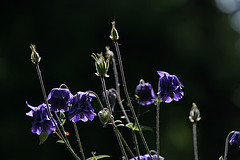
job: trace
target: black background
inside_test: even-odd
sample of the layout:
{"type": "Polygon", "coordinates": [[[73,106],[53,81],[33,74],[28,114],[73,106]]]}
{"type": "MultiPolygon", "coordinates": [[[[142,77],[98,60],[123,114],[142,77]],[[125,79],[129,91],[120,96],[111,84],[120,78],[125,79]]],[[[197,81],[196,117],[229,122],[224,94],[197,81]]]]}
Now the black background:
{"type": "MultiPolygon", "coordinates": [[[[39,145],[38,136],[31,133],[31,118],[24,114],[30,110],[25,104],[26,100],[35,107],[44,102],[35,68],[30,59],[31,50],[29,46],[34,43],[42,59],[40,64],[47,92],[63,83],[67,84],[73,94],[79,91],[92,90],[101,95],[101,83],[99,78],[95,76],[95,70],[94,61],[91,57],[91,53],[105,52],[105,46],[109,45],[114,52],[114,45],[109,38],[111,27],[111,23],[114,19],[120,36],[119,42],[129,91],[134,101],[134,91],[136,86],[141,78],[152,84],[156,92],[158,80],[157,70],[162,70],[177,75],[184,86],[185,96],[181,101],[168,104],[161,104],[160,123],[161,153],[167,160],[175,160],[180,159],[193,160],[192,129],[188,117],[192,102],[196,102],[200,110],[202,119],[198,124],[199,159],[216,160],[223,154],[226,135],[232,130],[238,130],[240,118],[240,76],[239,72],[240,66],[240,54],[236,47],[239,34],[234,31],[229,24],[229,15],[225,14],[218,10],[214,1],[206,0],[175,0],[161,1],[155,0],[141,1],[93,0],[83,1],[77,0],[21,1],[1,0],[0,5],[0,80],[1,86],[0,146],[1,159],[5,160],[30,159],[74,159],[64,145],[54,143],[59,139],[53,134],[43,145],[39,145]]],[[[120,159],[120,153],[111,126],[104,129],[96,117],[93,122],[77,122],[86,157],[90,157],[92,151],[102,154],[110,155],[113,160],[120,159]]],[[[155,122],[155,105],[140,108],[140,123],[154,128],[155,122]]],[[[229,152],[229,160],[239,160],[240,152],[238,146],[231,146],[229,152]]],[[[155,150],[155,132],[144,132],[150,148],[155,150]]],[[[67,122],[66,130],[70,131],[70,139],[76,151],[78,149],[72,125],[67,122]]],[[[115,87],[111,65],[109,71],[110,78],[106,78],[108,88],[115,87]]],[[[122,132],[132,147],[132,143],[129,130],[121,128],[122,132]]],[[[100,108],[94,99],[93,106],[97,113],[100,108]]],[[[146,153],[142,144],[140,142],[141,154],[146,153]]],[[[122,97],[125,98],[122,90],[122,97]]]]}

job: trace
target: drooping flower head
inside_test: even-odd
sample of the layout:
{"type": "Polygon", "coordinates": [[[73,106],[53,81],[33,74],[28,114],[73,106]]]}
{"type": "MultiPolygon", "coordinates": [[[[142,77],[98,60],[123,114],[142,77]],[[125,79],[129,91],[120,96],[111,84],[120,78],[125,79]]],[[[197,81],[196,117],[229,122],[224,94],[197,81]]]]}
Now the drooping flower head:
{"type": "Polygon", "coordinates": [[[68,103],[69,103],[70,107],[71,105],[68,115],[70,121],[75,122],[80,121],[87,122],[88,120],[92,121],[96,115],[96,113],[94,113],[94,109],[92,108],[91,103],[90,103],[92,99],[91,97],[94,97],[94,95],[87,92],[77,92],[77,94],[70,98],[68,103]]]}
{"type": "MultiPolygon", "coordinates": [[[[106,94],[107,94],[110,105],[110,107],[112,110],[113,112],[114,110],[114,109],[116,102],[117,96],[115,92],[111,89],[107,90],[106,89],[106,94]]],[[[103,91],[103,100],[105,103],[106,105],[106,101],[105,94],[103,91]]]]}
{"type": "Polygon", "coordinates": [[[234,132],[234,133],[231,137],[230,141],[228,142],[232,145],[233,144],[237,144],[239,147],[240,149],[240,132],[234,132]]]}
{"type": "Polygon", "coordinates": [[[72,96],[71,92],[67,89],[61,88],[53,88],[48,96],[48,99],[47,99],[51,105],[51,111],[58,112],[64,112],[69,110],[69,107],[67,103],[68,101],[72,96]]]}
{"type": "Polygon", "coordinates": [[[53,122],[52,121],[49,117],[47,111],[47,107],[45,103],[42,104],[37,107],[34,107],[26,103],[29,108],[32,110],[25,114],[28,116],[33,117],[32,128],[31,127],[32,133],[34,133],[40,135],[42,131],[43,132],[47,132],[49,134],[56,129],[53,122]]]}
{"type": "Polygon", "coordinates": [[[184,96],[184,92],[182,91],[183,85],[182,85],[176,75],[170,75],[169,73],[161,71],[158,71],[158,73],[160,77],[160,91],[157,93],[160,94],[160,98],[162,102],[169,103],[173,101],[177,101],[183,97],[184,96]]]}
{"type": "Polygon", "coordinates": [[[152,104],[153,102],[154,104],[155,95],[151,84],[147,83],[146,84],[142,78],[136,88],[135,93],[137,98],[137,102],[141,105],[143,106],[152,104]]]}
{"type": "MultiPolygon", "coordinates": [[[[139,157],[135,157],[136,159],[137,160],[151,160],[150,156],[148,155],[150,154],[146,154],[143,156],[139,156],[140,159],[137,158],[139,157]]],[[[157,154],[153,154],[155,155],[152,155],[153,160],[157,160],[157,154]]],[[[159,159],[161,160],[165,160],[164,159],[163,157],[159,155],[159,159]]],[[[128,159],[130,160],[134,160],[134,158],[130,158],[132,159],[128,159]]]]}

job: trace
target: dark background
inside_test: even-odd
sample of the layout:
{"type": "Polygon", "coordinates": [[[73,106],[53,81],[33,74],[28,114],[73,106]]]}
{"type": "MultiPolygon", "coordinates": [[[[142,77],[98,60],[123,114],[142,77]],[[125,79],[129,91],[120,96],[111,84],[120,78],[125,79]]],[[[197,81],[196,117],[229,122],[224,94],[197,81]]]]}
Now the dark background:
{"type": "MultiPolygon", "coordinates": [[[[230,20],[235,10],[222,12],[217,7],[215,1],[207,0],[140,0],[122,1],[112,0],[90,0],[86,1],[74,0],[63,0],[21,1],[1,0],[0,5],[0,81],[1,85],[0,150],[2,160],[33,159],[38,160],[43,159],[47,160],[54,159],[74,159],[63,144],[56,144],[57,139],[56,135],[51,135],[43,145],[39,145],[38,136],[31,133],[31,127],[32,119],[24,114],[30,110],[25,104],[26,100],[35,107],[44,102],[35,68],[30,59],[30,44],[36,44],[38,52],[42,58],[40,65],[47,92],[63,83],[67,84],[72,92],[92,90],[101,95],[101,86],[100,79],[94,75],[95,71],[94,61],[91,57],[91,53],[105,52],[105,46],[109,45],[114,52],[114,45],[109,38],[111,27],[111,22],[115,19],[120,38],[119,42],[129,91],[134,101],[134,91],[136,86],[141,78],[152,84],[157,91],[158,76],[156,71],[161,70],[177,75],[184,86],[185,97],[180,101],[161,105],[160,123],[161,153],[167,160],[176,160],[180,159],[193,160],[192,129],[188,117],[192,102],[196,102],[201,112],[202,119],[198,124],[199,159],[216,160],[223,154],[226,135],[232,130],[239,130],[240,114],[240,65],[239,34],[232,29],[230,20]]],[[[112,160],[120,159],[120,153],[111,126],[104,129],[96,117],[93,122],[77,122],[86,157],[90,157],[92,151],[102,154],[110,155],[112,160]]],[[[155,107],[153,106],[141,107],[140,123],[154,128],[155,122],[155,107]]],[[[240,149],[236,146],[231,146],[229,152],[229,160],[240,160],[240,149]]],[[[155,150],[155,132],[144,132],[150,148],[155,150]]],[[[66,128],[70,133],[70,139],[77,152],[78,149],[72,125],[68,122],[66,128]]],[[[106,79],[108,88],[115,87],[111,66],[109,72],[110,78],[106,79]]],[[[122,128],[122,132],[131,146],[131,138],[129,130],[122,128]]],[[[100,108],[94,99],[93,106],[97,112],[100,108]]],[[[142,154],[146,153],[140,142],[142,154]]],[[[121,97],[125,98],[123,92],[121,97]]]]}

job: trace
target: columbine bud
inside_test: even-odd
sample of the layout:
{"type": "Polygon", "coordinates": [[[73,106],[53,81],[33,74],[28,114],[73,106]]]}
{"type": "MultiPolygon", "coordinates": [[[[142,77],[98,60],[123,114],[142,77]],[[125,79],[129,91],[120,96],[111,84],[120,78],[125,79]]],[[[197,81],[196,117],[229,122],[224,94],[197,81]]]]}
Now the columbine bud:
{"type": "Polygon", "coordinates": [[[106,127],[106,123],[107,124],[109,120],[108,109],[106,108],[102,109],[104,110],[99,111],[98,116],[100,121],[103,125],[103,127],[106,127]]]}
{"type": "Polygon", "coordinates": [[[111,40],[116,41],[120,38],[119,37],[116,27],[115,29],[115,21],[113,21],[112,24],[112,26],[110,38],[111,40]]]}
{"type": "Polygon", "coordinates": [[[115,54],[111,51],[109,46],[107,46],[105,47],[106,51],[105,53],[107,57],[113,57],[114,55],[115,54]]]}
{"type": "MultiPolygon", "coordinates": [[[[113,112],[114,110],[114,108],[116,103],[116,99],[117,97],[115,93],[112,89],[108,89],[110,90],[106,90],[107,95],[109,100],[110,106],[110,107],[112,110],[113,112]]],[[[104,99],[103,97],[104,102],[106,98],[104,97],[104,93],[103,91],[103,95],[104,99]]],[[[106,102],[105,103],[106,105],[106,102]]]]}
{"type": "Polygon", "coordinates": [[[32,51],[31,58],[32,63],[36,64],[40,62],[41,58],[37,52],[36,51],[36,46],[35,45],[31,45],[30,47],[32,51]]]}
{"type": "Polygon", "coordinates": [[[192,107],[190,111],[189,118],[189,120],[193,123],[199,121],[200,121],[201,117],[200,116],[200,112],[196,104],[194,103],[192,103],[192,107]]]}
{"type": "Polygon", "coordinates": [[[109,77],[109,75],[107,75],[107,73],[109,66],[109,59],[111,57],[108,57],[108,58],[105,62],[105,60],[103,56],[101,52],[101,54],[97,54],[97,55],[93,53],[92,56],[94,58],[95,62],[96,69],[97,71],[96,75],[99,76],[105,77],[109,77]]]}

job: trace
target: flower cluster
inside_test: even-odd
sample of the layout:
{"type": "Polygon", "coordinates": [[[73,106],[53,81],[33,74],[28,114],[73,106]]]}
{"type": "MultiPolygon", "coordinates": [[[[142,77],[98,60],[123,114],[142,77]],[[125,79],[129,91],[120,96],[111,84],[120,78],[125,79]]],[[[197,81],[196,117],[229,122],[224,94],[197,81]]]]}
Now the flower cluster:
{"type": "MultiPolygon", "coordinates": [[[[148,155],[150,154],[146,154],[143,156],[140,155],[138,159],[138,157],[135,157],[136,160],[151,160],[150,156],[148,155]]],[[[155,155],[152,155],[153,160],[157,160],[157,154],[153,154],[155,155]]],[[[159,160],[164,160],[164,158],[163,157],[159,155],[159,160]]],[[[128,159],[130,160],[134,160],[134,158],[130,158],[132,159],[128,159]]]]}
{"type": "MultiPolygon", "coordinates": [[[[160,95],[160,98],[161,102],[169,103],[173,101],[177,101],[183,97],[184,96],[184,92],[182,90],[183,86],[177,77],[178,76],[172,75],[169,74],[169,73],[161,71],[158,71],[159,77],[160,75],[159,82],[159,86],[158,93],[156,94],[160,95]]],[[[151,84],[143,82],[145,81],[141,79],[139,83],[136,88],[135,93],[137,98],[137,102],[141,105],[143,106],[152,104],[156,100],[155,96],[154,91],[151,84]]]]}
{"type": "MultiPolygon", "coordinates": [[[[72,95],[70,91],[68,89],[58,88],[53,88],[48,96],[48,102],[50,103],[49,107],[51,112],[65,112],[69,111],[68,113],[68,117],[70,121],[75,122],[80,121],[87,122],[88,120],[92,121],[96,115],[96,113],[94,113],[94,110],[91,105],[91,98],[93,95],[89,94],[91,93],[83,92],[79,92],[75,95],[72,95]]],[[[49,135],[53,130],[54,132],[55,128],[54,124],[51,120],[47,112],[47,106],[46,104],[42,104],[37,107],[33,107],[28,104],[27,103],[28,107],[32,109],[31,111],[26,114],[34,118],[32,129],[32,132],[37,134],[40,135],[42,131],[46,131],[49,135]]]]}

